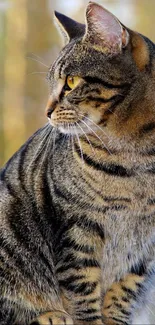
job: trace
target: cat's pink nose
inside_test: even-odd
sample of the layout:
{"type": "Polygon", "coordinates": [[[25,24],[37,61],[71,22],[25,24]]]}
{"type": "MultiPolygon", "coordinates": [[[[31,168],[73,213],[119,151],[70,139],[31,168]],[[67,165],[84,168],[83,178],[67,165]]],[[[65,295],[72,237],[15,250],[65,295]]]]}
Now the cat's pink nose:
{"type": "Polygon", "coordinates": [[[51,115],[54,110],[56,107],[58,102],[56,100],[55,101],[51,95],[47,103],[45,112],[47,117],[50,118],[51,118],[51,115]]]}

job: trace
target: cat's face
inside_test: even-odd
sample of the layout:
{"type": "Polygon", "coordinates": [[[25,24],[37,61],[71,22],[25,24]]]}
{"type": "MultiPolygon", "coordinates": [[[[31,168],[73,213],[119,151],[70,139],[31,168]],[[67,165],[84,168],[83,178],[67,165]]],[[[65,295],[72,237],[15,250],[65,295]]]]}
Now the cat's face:
{"type": "Polygon", "coordinates": [[[121,25],[117,18],[97,4],[93,3],[89,3],[86,13],[86,26],[78,23],[56,12],[56,16],[68,42],[61,52],[58,58],[50,69],[48,74],[51,90],[51,94],[47,106],[47,114],[52,125],[64,133],[80,134],[84,132],[89,133],[100,128],[113,128],[114,124],[121,123],[121,119],[126,118],[129,114],[129,107],[133,101],[140,97],[143,91],[145,79],[143,71],[147,65],[149,60],[149,53],[147,45],[141,36],[126,29],[121,25]]]}

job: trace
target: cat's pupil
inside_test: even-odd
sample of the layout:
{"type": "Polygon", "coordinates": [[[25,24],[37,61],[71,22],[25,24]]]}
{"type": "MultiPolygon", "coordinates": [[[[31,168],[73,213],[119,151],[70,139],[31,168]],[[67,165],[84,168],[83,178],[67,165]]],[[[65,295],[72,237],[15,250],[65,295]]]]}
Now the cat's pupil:
{"type": "Polygon", "coordinates": [[[68,82],[66,82],[63,88],[64,91],[70,91],[71,89],[67,83],[68,82]]]}

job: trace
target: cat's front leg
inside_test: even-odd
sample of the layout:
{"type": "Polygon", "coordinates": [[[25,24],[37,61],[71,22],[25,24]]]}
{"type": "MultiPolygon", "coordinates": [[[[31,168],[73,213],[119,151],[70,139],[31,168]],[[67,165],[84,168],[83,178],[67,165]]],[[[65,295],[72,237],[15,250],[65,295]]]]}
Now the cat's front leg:
{"type": "Polygon", "coordinates": [[[57,265],[57,275],[61,292],[63,297],[62,299],[65,310],[72,316],[75,324],[82,325],[86,324],[101,325],[103,324],[102,320],[101,303],[101,259],[102,261],[101,255],[103,244],[102,238],[100,238],[97,234],[87,237],[88,235],[84,229],[76,229],[72,230],[72,235],[68,234],[64,239],[61,244],[63,247],[63,254],[60,253],[60,258],[57,265]]]}
{"type": "Polygon", "coordinates": [[[101,295],[100,274],[100,270],[95,267],[92,268],[87,266],[87,270],[74,270],[74,275],[69,273],[67,278],[65,280],[61,280],[61,285],[60,285],[62,292],[64,296],[63,302],[64,308],[73,316],[74,324],[83,325],[89,324],[96,325],[103,325],[101,309],[101,295]]]}
{"type": "Polygon", "coordinates": [[[142,287],[145,280],[145,277],[134,274],[129,274],[124,278],[118,282],[113,284],[107,292],[104,298],[103,309],[102,308],[104,323],[107,325],[127,325],[132,324],[132,320],[134,312],[134,307],[137,300],[140,294],[141,290],[141,285],[142,287]]]}
{"type": "Polygon", "coordinates": [[[42,314],[32,322],[31,323],[30,325],[73,325],[73,321],[71,317],[66,312],[60,311],[50,311],[52,312],[47,312],[42,314]]]}

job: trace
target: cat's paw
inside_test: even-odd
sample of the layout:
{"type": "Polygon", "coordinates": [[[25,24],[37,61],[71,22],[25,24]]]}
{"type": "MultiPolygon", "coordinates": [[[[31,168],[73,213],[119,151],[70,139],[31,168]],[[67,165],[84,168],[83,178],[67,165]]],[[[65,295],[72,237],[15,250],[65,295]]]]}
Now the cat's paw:
{"type": "Polygon", "coordinates": [[[73,321],[71,317],[67,314],[63,312],[59,311],[51,311],[53,312],[49,312],[42,314],[33,321],[32,321],[30,325],[73,325],[73,321]]]}

